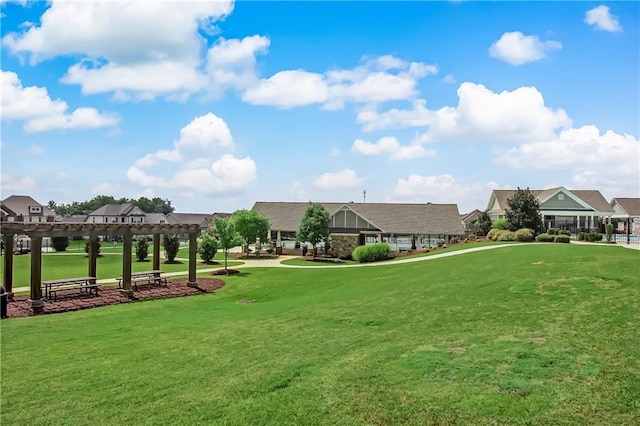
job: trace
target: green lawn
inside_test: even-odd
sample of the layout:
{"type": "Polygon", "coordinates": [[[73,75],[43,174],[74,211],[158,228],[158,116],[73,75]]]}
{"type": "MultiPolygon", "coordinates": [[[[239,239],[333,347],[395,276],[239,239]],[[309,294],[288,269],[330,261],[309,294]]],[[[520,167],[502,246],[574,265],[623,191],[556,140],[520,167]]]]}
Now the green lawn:
{"type": "MultiPolygon", "coordinates": [[[[83,248],[82,252],[73,251],[56,253],[42,253],[42,280],[49,280],[85,276],[88,272],[88,259],[83,248]]],[[[101,255],[97,260],[97,279],[115,278],[122,275],[122,252],[113,247],[115,253],[101,249],[101,255]]],[[[14,256],[13,283],[13,288],[26,287],[30,286],[30,270],[31,254],[14,256]]],[[[188,261],[184,260],[177,264],[166,264],[162,259],[160,269],[164,272],[188,272],[188,261]]],[[[145,262],[137,262],[135,254],[132,258],[132,272],[144,271],[152,269],[152,255],[150,254],[145,262]]],[[[221,265],[203,265],[198,257],[197,269],[223,267],[223,255],[219,252],[215,258],[221,265]]],[[[238,261],[230,261],[228,266],[234,266],[243,263],[238,261]]],[[[4,272],[3,268],[0,272],[0,278],[4,272]]]]}
{"type": "Polygon", "coordinates": [[[522,245],[409,264],[337,269],[245,269],[242,275],[225,277],[227,285],[214,294],[125,304],[63,314],[3,320],[1,340],[2,424],[84,424],[99,425],[142,424],[325,425],[526,424],[577,424],[636,425],[640,417],[640,314],[639,251],[590,245],[522,245]]]}

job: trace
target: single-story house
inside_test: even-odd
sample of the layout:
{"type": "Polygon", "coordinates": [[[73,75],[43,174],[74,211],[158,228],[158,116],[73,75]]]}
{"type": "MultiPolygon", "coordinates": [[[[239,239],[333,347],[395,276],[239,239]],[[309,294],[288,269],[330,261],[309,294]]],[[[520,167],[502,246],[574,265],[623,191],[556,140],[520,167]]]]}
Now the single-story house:
{"type": "Polygon", "coordinates": [[[634,235],[640,237],[640,198],[613,198],[610,204],[614,212],[612,218],[617,219],[618,225],[618,231],[634,235]]]}
{"type": "Polygon", "coordinates": [[[482,213],[479,209],[475,209],[470,212],[465,214],[461,214],[461,219],[463,223],[464,230],[466,235],[475,232],[474,223],[478,217],[482,213]]]}
{"type": "MultiPolygon", "coordinates": [[[[566,229],[574,233],[585,231],[592,231],[601,232],[603,226],[615,213],[613,209],[598,190],[570,190],[563,187],[556,187],[543,190],[531,190],[540,204],[540,212],[545,228],[555,228],[566,229]]],[[[515,190],[493,190],[488,203],[487,211],[492,221],[504,218],[507,207],[507,200],[515,194],[515,190]]]]}
{"type": "MultiPolygon", "coordinates": [[[[393,250],[417,249],[434,244],[441,239],[448,242],[453,238],[459,238],[465,234],[457,205],[449,204],[352,203],[320,202],[331,216],[329,244],[336,255],[350,254],[355,247],[369,243],[380,242],[388,242],[393,250]]],[[[268,217],[271,230],[271,240],[280,248],[296,242],[296,234],[309,202],[256,202],[252,209],[268,217]]]]}
{"type": "Polygon", "coordinates": [[[191,213],[178,213],[172,212],[166,215],[167,222],[171,224],[196,224],[204,229],[208,227],[212,217],[212,214],[191,213]]]}

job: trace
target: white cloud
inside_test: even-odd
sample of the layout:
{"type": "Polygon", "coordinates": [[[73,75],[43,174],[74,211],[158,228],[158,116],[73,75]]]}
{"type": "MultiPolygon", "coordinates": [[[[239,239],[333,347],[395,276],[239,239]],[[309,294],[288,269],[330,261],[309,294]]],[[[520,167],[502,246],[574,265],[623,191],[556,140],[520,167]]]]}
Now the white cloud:
{"type": "Polygon", "coordinates": [[[380,155],[386,153],[392,153],[398,150],[400,145],[395,137],[382,137],[377,143],[373,143],[359,139],[355,140],[352,146],[351,151],[355,153],[370,156],[380,155]]]}
{"type": "Polygon", "coordinates": [[[586,12],[584,22],[600,30],[612,32],[618,32],[622,30],[617,17],[610,14],[609,7],[604,5],[600,5],[586,12]]]}
{"type": "Polygon", "coordinates": [[[390,158],[394,161],[407,160],[411,160],[431,156],[435,156],[436,152],[433,150],[429,150],[420,145],[411,145],[407,146],[401,146],[394,152],[392,154],[390,158]]]}
{"type": "Polygon", "coordinates": [[[3,193],[10,192],[22,194],[26,193],[35,189],[37,185],[35,180],[31,177],[27,176],[16,176],[11,174],[1,173],[0,176],[0,189],[3,193]]]}
{"type": "Polygon", "coordinates": [[[349,169],[345,169],[334,173],[328,172],[316,177],[313,181],[313,186],[319,189],[328,190],[346,188],[351,188],[359,186],[363,183],[363,179],[359,178],[354,170],[349,169]]]}
{"type": "Polygon", "coordinates": [[[456,180],[452,175],[426,176],[411,174],[407,179],[402,178],[398,179],[396,185],[387,201],[394,202],[407,202],[457,204],[461,214],[476,208],[484,209],[493,189],[499,189],[500,185],[494,182],[481,183],[477,182],[467,183],[456,180]]]}
{"type": "Polygon", "coordinates": [[[363,124],[363,131],[368,132],[390,128],[423,127],[428,125],[433,121],[434,113],[426,108],[426,101],[423,99],[417,99],[413,101],[413,109],[409,110],[392,109],[380,114],[374,109],[364,109],[359,112],[357,116],[357,121],[363,124]]]}
{"type": "Polygon", "coordinates": [[[444,107],[434,112],[426,133],[422,134],[418,141],[422,143],[446,141],[474,141],[518,143],[546,140],[554,136],[557,129],[569,128],[571,121],[563,109],[554,110],[546,106],[542,94],[534,87],[520,87],[512,91],[494,92],[480,84],[465,82],[458,89],[459,102],[457,107],[444,107]]]}
{"type": "Polygon", "coordinates": [[[453,84],[457,83],[455,77],[451,74],[448,74],[442,78],[442,82],[444,83],[453,84]]]}
{"type": "Polygon", "coordinates": [[[562,43],[555,41],[541,41],[538,36],[525,36],[522,32],[517,31],[513,32],[505,32],[498,41],[494,42],[489,49],[490,55],[506,62],[512,65],[521,65],[530,62],[536,61],[546,57],[548,52],[562,48],[562,43]]]}
{"type": "Polygon", "coordinates": [[[269,78],[260,80],[257,85],[248,89],[243,96],[243,100],[252,104],[271,105],[283,108],[289,108],[317,104],[322,104],[323,109],[333,110],[343,108],[346,102],[361,103],[378,103],[395,100],[410,99],[417,94],[416,88],[418,79],[438,72],[437,66],[416,62],[410,63],[389,55],[363,59],[364,63],[352,69],[331,70],[321,74],[299,69],[280,71],[269,78]]]}
{"type": "Polygon", "coordinates": [[[341,152],[340,151],[336,146],[333,146],[330,151],[329,154],[331,157],[337,157],[339,156],[341,152]]]}
{"type": "Polygon", "coordinates": [[[59,56],[81,57],[80,61],[69,68],[63,82],[81,85],[84,94],[114,92],[119,99],[151,99],[162,94],[177,99],[183,99],[190,94],[203,88],[207,83],[207,78],[200,70],[203,64],[202,49],[205,40],[199,33],[199,29],[210,33],[214,22],[230,14],[233,8],[233,1],[185,2],[159,2],[137,1],[122,3],[95,1],[78,2],[54,1],[41,17],[39,25],[33,26],[20,33],[12,33],[5,36],[1,41],[13,54],[27,55],[32,65],[59,56]]]}
{"type": "Polygon", "coordinates": [[[78,108],[68,114],[68,104],[60,99],[55,100],[51,99],[46,88],[37,86],[23,87],[22,83],[16,73],[8,71],[2,71],[2,83],[1,90],[2,94],[1,107],[3,120],[18,120],[25,121],[24,128],[26,132],[40,132],[58,129],[90,129],[117,125],[120,120],[120,116],[114,113],[101,113],[93,108],[78,108]]]}
{"type": "Polygon", "coordinates": [[[143,186],[146,192],[155,188],[180,190],[183,195],[190,194],[214,193],[218,194],[241,191],[247,185],[257,179],[257,167],[251,157],[237,158],[230,154],[224,154],[216,159],[220,152],[232,150],[235,146],[231,132],[224,120],[211,112],[195,118],[180,131],[180,138],[173,143],[173,149],[162,149],[154,153],[148,154],[134,162],[127,172],[127,176],[130,182],[143,186]],[[145,170],[158,165],[156,175],[145,170]]]}
{"type": "Polygon", "coordinates": [[[325,102],[328,96],[328,87],[321,74],[313,73],[302,70],[288,70],[279,72],[268,79],[260,81],[258,85],[247,90],[242,97],[243,101],[256,105],[270,105],[282,108],[290,108],[325,102]]]}
{"type": "Polygon", "coordinates": [[[578,128],[572,128],[564,130],[558,136],[543,142],[526,143],[497,157],[496,163],[516,169],[551,170],[569,170],[575,173],[572,180],[584,188],[599,188],[603,186],[616,187],[620,189],[627,188],[634,188],[637,194],[640,190],[640,142],[632,135],[621,135],[610,130],[602,134],[596,126],[591,125],[578,128]]]}

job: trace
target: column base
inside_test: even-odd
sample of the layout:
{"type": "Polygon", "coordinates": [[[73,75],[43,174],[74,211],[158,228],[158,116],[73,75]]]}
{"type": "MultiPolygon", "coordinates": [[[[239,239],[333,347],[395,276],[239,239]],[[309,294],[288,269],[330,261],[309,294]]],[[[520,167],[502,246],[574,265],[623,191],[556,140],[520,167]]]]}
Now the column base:
{"type": "Polygon", "coordinates": [[[31,307],[34,314],[44,313],[44,304],[42,299],[36,299],[34,300],[30,300],[31,307]]]}
{"type": "Polygon", "coordinates": [[[120,292],[126,296],[130,298],[133,296],[133,289],[120,289],[120,292]]]}
{"type": "Polygon", "coordinates": [[[198,283],[196,282],[188,282],[187,285],[189,287],[195,288],[198,287],[198,283]]]}

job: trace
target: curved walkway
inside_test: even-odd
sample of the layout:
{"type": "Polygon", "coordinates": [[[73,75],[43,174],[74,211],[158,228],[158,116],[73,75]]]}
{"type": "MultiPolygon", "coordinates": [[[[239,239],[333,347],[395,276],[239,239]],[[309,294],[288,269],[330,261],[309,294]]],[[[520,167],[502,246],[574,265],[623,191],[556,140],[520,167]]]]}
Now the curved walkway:
{"type": "MultiPolygon", "coordinates": [[[[434,260],[449,257],[465,254],[508,247],[518,247],[525,246],[536,243],[520,243],[518,244],[505,244],[484,246],[445,252],[437,254],[400,259],[384,262],[363,263],[344,265],[293,265],[281,264],[282,261],[295,258],[299,258],[301,256],[281,256],[276,259],[257,259],[245,260],[243,264],[230,267],[234,269],[273,267],[296,269],[321,269],[344,268],[370,267],[385,266],[434,260]]],[[[572,242],[572,244],[623,247],[640,250],[640,245],[609,245],[584,242],[572,242]]],[[[188,271],[162,273],[168,277],[173,277],[184,276],[188,271]]],[[[209,273],[223,268],[219,267],[198,269],[196,273],[209,273]]],[[[114,284],[118,281],[114,278],[97,280],[98,284],[114,284]]],[[[29,287],[13,288],[13,292],[29,292],[29,287]]]]}

